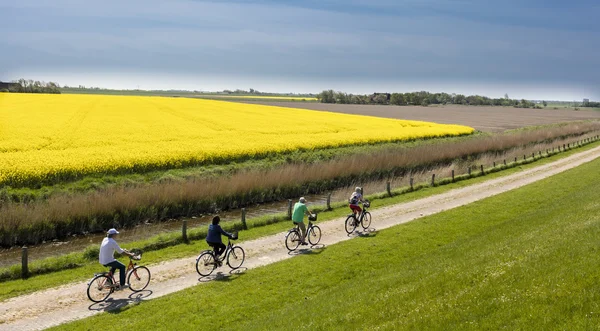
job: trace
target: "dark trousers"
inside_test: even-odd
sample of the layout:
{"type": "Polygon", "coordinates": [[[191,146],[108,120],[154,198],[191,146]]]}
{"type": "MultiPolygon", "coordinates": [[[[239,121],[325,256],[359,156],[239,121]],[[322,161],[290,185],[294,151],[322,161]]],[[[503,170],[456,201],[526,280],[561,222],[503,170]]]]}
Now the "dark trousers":
{"type": "Polygon", "coordinates": [[[104,266],[112,268],[110,270],[110,272],[114,275],[115,269],[119,269],[120,283],[120,285],[125,285],[125,279],[126,273],[125,275],[126,266],[120,262],[116,260],[104,266]]]}
{"type": "Polygon", "coordinates": [[[213,247],[217,258],[218,257],[226,250],[226,245],[222,243],[212,243],[208,242],[209,246],[213,247]]]}

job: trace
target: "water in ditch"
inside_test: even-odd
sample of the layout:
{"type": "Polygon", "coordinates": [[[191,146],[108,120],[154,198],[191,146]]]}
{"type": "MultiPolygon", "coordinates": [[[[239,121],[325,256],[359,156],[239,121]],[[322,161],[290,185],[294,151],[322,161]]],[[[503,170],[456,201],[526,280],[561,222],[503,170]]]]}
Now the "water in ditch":
{"type": "MultiPolygon", "coordinates": [[[[181,230],[183,219],[187,220],[188,229],[204,226],[210,223],[213,215],[200,215],[196,217],[175,219],[162,222],[158,222],[141,224],[133,228],[120,229],[119,242],[122,247],[130,248],[127,243],[145,239],[157,235],[181,230]]],[[[29,261],[80,251],[91,245],[99,245],[106,234],[100,233],[83,235],[75,235],[67,240],[46,242],[38,245],[28,246],[29,261]]],[[[288,209],[288,201],[284,200],[246,207],[246,218],[250,219],[261,216],[286,213],[288,209]]],[[[0,268],[21,263],[22,247],[13,247],[8,249],[0,249],[0,268]]],[[[241,209],[219,212],[222,222],[241,220],[241,209]]],[[[332,192],[332,202],[343,201],[350,195],[354,187],[349,187],[336,190],[332,192]]],[[[328,193],[306,196],[309,205],[322,206],[326,205],[328,193]]],[[[375,181],[364,184],[365,192],[372,192],[385,190],[385,181],[375,181]]]]}

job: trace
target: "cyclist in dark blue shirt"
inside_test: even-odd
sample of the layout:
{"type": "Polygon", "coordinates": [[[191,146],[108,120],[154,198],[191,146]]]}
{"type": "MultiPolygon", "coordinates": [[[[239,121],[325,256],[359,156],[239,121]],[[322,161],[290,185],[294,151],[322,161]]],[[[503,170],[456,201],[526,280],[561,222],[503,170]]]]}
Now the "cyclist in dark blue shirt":
{"type": "Polygon", "coordinates": [[[214,248],[217,259],[226,249],[226,245],[222,243],[221,235],[224,235],[232,239],[236,239],[235,235],[227,232],[222,229],[219,224],[220,222],[220,216],[215,216],[212,221],[212,225],[209,225],[208,232],[206,240],[209,245],[214,248]]]}

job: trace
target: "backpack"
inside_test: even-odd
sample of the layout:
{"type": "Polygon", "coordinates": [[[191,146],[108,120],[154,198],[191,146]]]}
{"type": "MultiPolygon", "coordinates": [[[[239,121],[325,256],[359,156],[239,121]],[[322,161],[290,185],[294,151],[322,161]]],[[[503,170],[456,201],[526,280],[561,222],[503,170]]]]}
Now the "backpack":
{"type": "Polygon", "coordinates": [[[358,203],[359,200],[358,197],[359,196],[353,195],[348,199],[350,200],[348,200],[350,204],[354,205],[358,203]]]}

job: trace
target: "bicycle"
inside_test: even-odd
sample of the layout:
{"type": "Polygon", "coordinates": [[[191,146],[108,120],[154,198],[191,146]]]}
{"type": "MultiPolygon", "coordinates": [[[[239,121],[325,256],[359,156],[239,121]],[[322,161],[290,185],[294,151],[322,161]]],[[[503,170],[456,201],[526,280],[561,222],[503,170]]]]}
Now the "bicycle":
{"type": "Polygon", "coordinates": [[[366,209],[370,207],[370,203],[367,199],[363,203],[363,209],[358,219],[355,212],[354,212],[348,216],[345,222],[345,229],[348,234],[351,234],[356,228],[360,224],[365,230],[368,229],[371,224],[371,214],[366,209]]]}
{"type": "MultiPolygon", "coordinates": [[[[88,284],[87,293],[88,298],[93,302],[97,303],[105,301],[119,286],[119,284],[114,277],[113,272],[107,271],[109,272],[96,273],[88,284]]],[[[131,252],[136,256],[132,257],[129,257],[129,263],[126,270],[127,275],[126,278],[129,285],[129,289],[134,292],[138,292],[144,290],[150,282],[151,274],[148,268],[144,266],[138,266],[133,260],[137,261],[141,259],[142,252],[138,250],[136,251],[132,250],[131,252]]]]}
{"type": "MultiPolygon", "coordinates": [[[[312,223],[317,221],[317,215],[315,214],[309,216],[308,219],[309,221],[306,234],[309,243],[313,246],[318,244],[321,238],[321,229],[317,226],[312,223]]],[[[286,236],[285,241],[286,248],[291,252],[297,249],[301,242],[301,231],[298,224],[296,224],[295,227],[289,230],[286,236]]]]}
{"type": "MultiPolygon", "coordinates": [[[[231,244],[231,238],[228,239],[228,244],[225,251],[218,259],[214,250],[205,250],[196,258],[196,270],[198,274],[205,277],[210,275],[218,266],[220,266],[225,259],[227,260],[227,264],[233,271],[241,267],[245,259],[245,251],[239,246],[231,244]]],[[[238,239],[237,233],[233,239],[234,240],[238,239]]]]}

